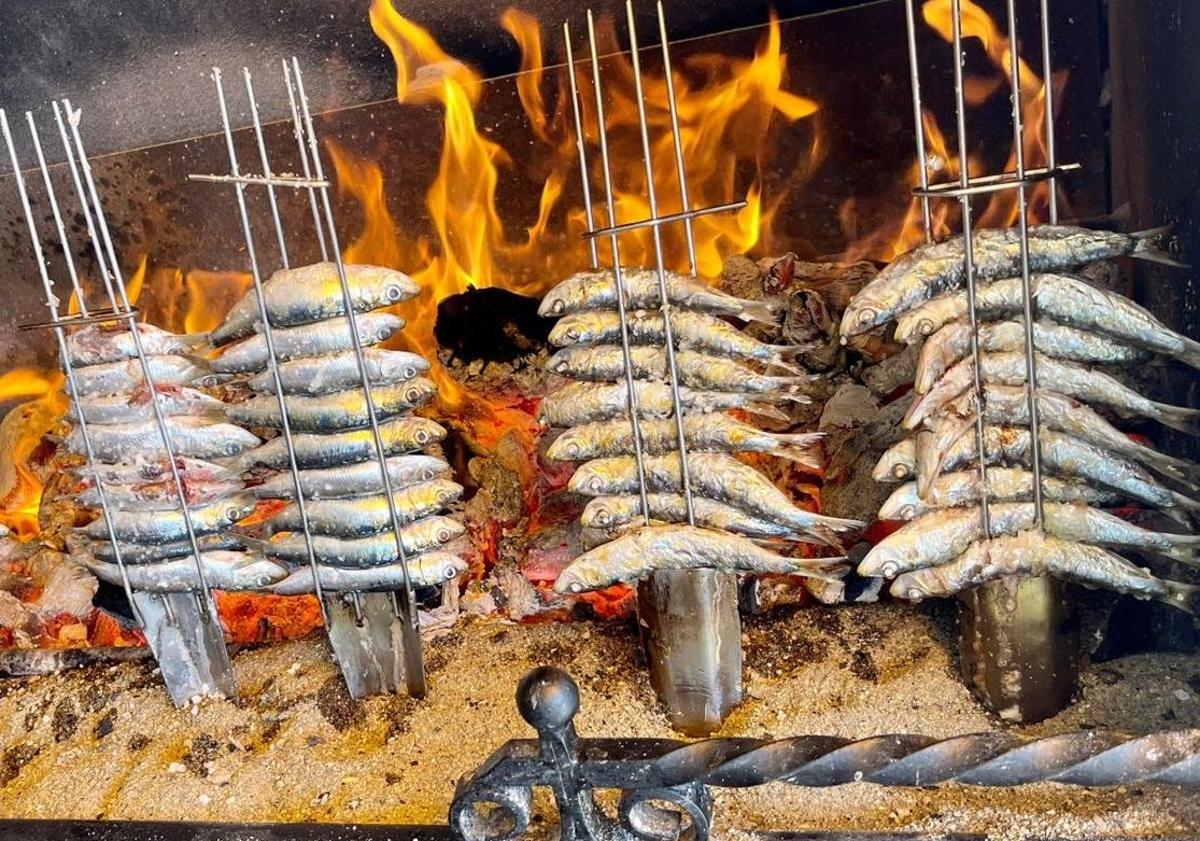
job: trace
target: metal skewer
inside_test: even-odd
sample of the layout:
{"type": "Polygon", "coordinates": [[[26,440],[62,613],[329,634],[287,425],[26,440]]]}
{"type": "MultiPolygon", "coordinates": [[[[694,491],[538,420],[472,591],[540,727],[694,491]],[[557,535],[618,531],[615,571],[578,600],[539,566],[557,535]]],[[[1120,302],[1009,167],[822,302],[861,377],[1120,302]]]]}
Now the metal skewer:
{"type": "MultiPolygon", "coordinates": [[[[660,226],[651,227],[655,256],[655,263],[659,285],[664,334],[664,346],[672,395],[673,411],[676,425],[681,484],[688,524],[695,525],[695,518],[686,443],[686,435],[678,368],[675,355],[674,333],[671,321],[671,310],[660,226]]],[[[658,207],[654,177],[654,172],[640,62],[635,18],[632,0],[626,0],[626,15],[629,29],[630,49],[646,180],[647,199],[651,217],[658,217],[658,207]]]]}
{"type": "MultiPolygon", "coordinates": [[[[921,99],[914,7],[914,0],[904,0],[908,48],[908,54],[913,105],[914,123],[914,136],[916,145],[918,182],[921,190],[927,190],[929,186],[927,163],[927,154],[923,121],[924,117],[921,99]]],[[[931,203],[929,196],[920,196],[922,208],[924,232],[925,243],[933,242],[931,203]]]]}
{"type": "MultiPolygon", "coordinates": [[[[403,590],[395,593],[393,598],[397,616],[401,620],[407,688],[412,697],[422,697],[427,693],[416,604],[401,532],[401,524],[386,463],[387,453],[380,430],[351,291],[342,259],[328,186],[319,188],[331,256],[335,262],[355,357],[362,383],[370,428],[374,440],[403,578],[403,590]]],[[[325,178],[299,62],[294,56],[292,66],[298,101],[306,130],[313,171],[318,181],[325,178]]]]}
{"type": "MultiPolygon", "coordinates": [[[[61,324],[58,301],[54,292],[20,164],[16,152],[6,114],[0,108],[0,125],[11,162],[13,174],[46,297],[47,306],[52,320],[66,379],[72,394],[78,394],[78,390],[65,331],[61,324]]],[[[80,410],[78,421],[88,466],[92,470],[106,531],[114,550],[114,557],[121,577],[122,585],[139,626],[144,627],[145,621],[134,600],[127,570],[116,535],[110,505],[99,472],[88,422],[80,410]]],[[[56,225],[68,264],[71,281],[81,312],[86,316],[88,311],[71,255],[71,251],[34,122],[30,112],[26,112],[41,172],[53,210],[56,225]]]]}
{"type": "MultiPolygon", "coordinates": [[[[577,154],[579,162],[581,185],[585,209],[587,234],[591,234],[595,227],[589,175],[587,163],[585,139],[583,127],[580,100],[575,73],[575,63],[569,22],[563,22],[563,33],[566,55],[567,75],[575,129],[577,154]]],[[[600,267],[598,249],[594,237],[586,236],[592,268],[597,269],[600,267]]],[[[602,121],[598,129],[603,133],[604,127],[602,121]]],[[[618,296],[622,292],[618,289],[618,296]]]]}
{"type": "MultiPolygon", "coordinates": [[[[618,233],[614,232],[610,234],[614,279],[618,309],[625,379],[627,390],[627,407],[631,425],[640,499],[644,524],[649,525],[651,518],[648,496],[644,451],[639,404],[633,372],[623,262],[621,258],[618,233]]],[[[589,8],[587,16],[589,45],[597,116],[598,134],[608,222],[611,229],[616,227],[616,197],[613,184],[605,118],[602,83],[593,14],[589,8]]],[[[573,64],[568,70],[573,77],[573,64]]],[[[568,46],[570,50],[569,32],[567,28],[568,46]]],[[[593,224],[589,214],[589,228],[593,224]]]]}
{"type": "MultiPolygon", "coordinates": [[[[246,183],[236,182],[235,193],[250,265],[254,291],[261,319],[261,328],[268,355],[268,368],[272,374],[280,412],[282,433],[287,451],[295,492],[295,498],[303,529],[307,554],[324,625],[328,628],[330,623],[325,604],[300,475],[273,334],[273,327],[270,322],[253,233],[245,197],[246,183]]],[[[231,173],[237,177],[240,173],[220,68],[213,67],[212,76],[216,88],[231,173]]],[[[264,174],[270,178],[270,168],[250,72],[244,68],[245,84],[264,174]]],[[[273,187],[268,187],[270,204],[283,266],[288,267],[287,246],[273,187]]]]}
{"type": "MultiPolygon", "coordinates": [[[[281,59],[283,74],[287,91],[293,126],[293,130],[302,167],[302,171],[306,179],[311,179],[312,173],[306,146],[304,125],[299,112],[289,62],[285,59],[281,59]]],[[[316,184],[310,184],[307,189],[314,228],[323,261],[328,261],[328,252],[316,194],[316,184]]]]}
{"type": "MultiPolygon", "coordinates": [[[[1052,172],[1056,169],[1056,140],[1055,133],[1053,75],[1050,41],[1048,0],[1040,0],[1041,41],[1045,92],[1044,117],[1046,148],[1046,169],[1052,172]]],[[[1049,184],[1048,209],[1049,224],[1058,224],[1057,180],[1052,177],[1049,184]]],[[[1015,50],[1015,37],[1009,36],[1012,42],[1015,50]]]]}
{"type": "MultiPolygon", "coordinates": [[[[690,207],[686,172],[674,85],[665,15],[662,0],[658,0],[656,5],[668,105],[680,193],[681,210],[686,214],[690,207]]],[[[686,215],[683,220],[685,239],[691,274],[697,274],[697,262],[692,217],[686,215]]]]}

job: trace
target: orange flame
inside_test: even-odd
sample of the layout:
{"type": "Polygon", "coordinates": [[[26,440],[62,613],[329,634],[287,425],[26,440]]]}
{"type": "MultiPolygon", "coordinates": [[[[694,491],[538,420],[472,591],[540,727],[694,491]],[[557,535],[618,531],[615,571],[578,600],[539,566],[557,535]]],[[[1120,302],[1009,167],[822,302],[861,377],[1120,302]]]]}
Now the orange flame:
{"type": "MultiPolygon", "coordinates": [[[[26,369],[10,372],[9,376],[22,375],[26,383],[25,394],[41,390],[43,396],[15,408],[6,416],[2,425],[4,446],[0,453],[0,522],[12,530],[19,539],[30,540],[39,532],[38,517],[44,481],[34,472],[34,467],[45,455],[39,456],[39,451],[43,451],[45,436],[57,427],[68,406],[62,389],[63,376],[57,373],[48,375],[26,369]]],[[[14,389],[18,389],[16,377],[9,384],[14,389]]]]}

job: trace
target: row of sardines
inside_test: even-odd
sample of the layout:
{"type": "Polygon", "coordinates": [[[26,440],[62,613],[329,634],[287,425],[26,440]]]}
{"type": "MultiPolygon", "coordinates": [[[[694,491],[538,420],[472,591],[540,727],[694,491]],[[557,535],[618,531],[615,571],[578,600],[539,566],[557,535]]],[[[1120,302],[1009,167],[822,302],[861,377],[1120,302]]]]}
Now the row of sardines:
{"type": "MultiPolygon", "coordinates": [[[[182,360],[175,376],[154,356],[147,356],[182,476],[209,586],[221,590],[261,590],[283,595],[329,592],[391,591],[404,587],[405,574],[392,517],[394,508],[409,579],[414,586],[433,586],[457,577],[467,565],[446,547],[464,533],[460,523],[440,513],[462,496],[444,459],[423,452],[445,438],[441,425],[412,413],[435,395],[427,361],[417,354],[379,347],[403,329],[403,319],[382,310],[415,296],[419,288],[403,273],[371,266],[344,266],[361,352],[361,367],[336,264],[324,263],[276,272],[261,287],[272,330],[263,331],[259,298],[252,287],[218,328],[202,337],[179,337],[141,324],[148,355],[151,341],[177,345],[182,360]],[[384,455],[382,467],[363,386],[364,371],[369,382],[384,455]],[[284,434],[278,392],[282,388],[292,444],[284,434]],[[219,383],[223,401],[199,389],[219,383]]],[[[188,541],[179,539],[184,518],[161,458],[162,442],[140,374],[135,398],[111,390],[99,376],[80,379],[71,412],[85,411],[98,459],[108,465],[88,480],[80,502],[98,504],[98,479],[110,505],[119,504],[117,539],[134,589],[164,592],[198,589],[196,562],[188,541]]],[[[75,543],[78,556],[101,577],[118,583],[106,527],[101,517],[84,529],[89,541],[75,543]]],[[[89,328],[73,337],[73,348],[128,347],[128,333],[89,328]]],[[[133,370],[136,359],[114,361],[133,370]]]]}
{"type": "Polygon", "coordinates": [[[901,483],[880,510],[880,519],[908,521],[872,548],[859,565],[860,574],[890,578],[893,595],[913,599],[949,596],[1008,575],[1048,576],[1195,610],[1198,588],[1157,575],[1126,556],[1195,565],[1200,538],[1190,534],[1198,510],[1197,466],[1139,442],[1113,424],[1148,419],[1189,434],[1200,432],[1200,411],[1154,402],[1129,385],[1129,373],[1162,356],[1200,368],[1200,344],[1168,329],[1149,312],[1089,278],[1101,276],[1094,263],[1125,255],[1167,261],[1154,242],[1160,231],[1129,235],[1068,226],[1032,226],[1028,242],[1038,429],[1037,442],[1031,437],[1022,248],[1016,230],[982,230],[973,237],[978,328],[976,340],[964,278],[963,237],[920,247],[891,263],[852,300],[841,325],[843,341],[893,322],[897,340],[920,345],[912,401],[903,422],[910,435],[885,452],[874,473],[877,481],[901,483]],[[1033,447],[1040,453],[1044,518],[1037,528],[1034,502],[1033,447]],[[990,533],[985,533],[980,508],[986,494],[990,533]],[[972,347],[977,341],[979,392],[972,347]],[[985,461],[986,485],[981,478],[979,458],[985,461]]]}
{"type": "Polygon", "coordinates": [[[791,360],[805,348],[767,345],[742,332],[736,322],[778,322],[779,316],[767,302],[738,299],[683,275],[628,268],[619,272],[626,313],[623,328],[617,278],[611,269],[579,273],[553,287],[541,301],[540,315],[558,319],[549,336],[557,350],[547,363],[550,372],[571,381],[547,395],[538,409],[541,423],[561,430],[546,450],[548,459],[580,463],[569,481],[569,489],[590,498],[581,514],[583,553],[563,570],[554,585],[560,593],[581,593],[641,579],[663,569],[710,568],[733,572],[795,574],[835,582],[845,571],[840,557],[813,557],[811,544],[840,553],[845,534],[863,526],[860,522],[827,517],[801,508],[764,475],[737,456],[744,454],[766,454],[798,462],[815,471],[820,469],[819,435],[771,433],[734,416],[781,418],[780,404],[809,401],[803,390],[809,379],[791,360]],[[676,415],[662,297],[665,285],[681,415],[676,415]],[[694,526],[690,525],[679,439],[683,436],[694,526]]]}

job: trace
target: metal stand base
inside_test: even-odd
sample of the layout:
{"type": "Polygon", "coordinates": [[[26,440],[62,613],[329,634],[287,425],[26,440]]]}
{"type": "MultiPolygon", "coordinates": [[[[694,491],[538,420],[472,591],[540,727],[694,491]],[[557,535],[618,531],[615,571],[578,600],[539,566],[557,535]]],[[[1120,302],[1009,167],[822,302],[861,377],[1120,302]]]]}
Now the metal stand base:
{"type": "Polygon", "coordinates": [[[342,595],[330,594],[323,597],[329,620],[328,636],[350,694],[355,699],[384,694],[397,694],[405,690],[403,624],[396,616],[392,596],[386,593],[364,593],[360,595],[362,622],[358,624],[351,601],[342,595]]]}
{"type": "Polygon", "coordinates": [[[177,707],[184,707],[198,698],[233,698],[237,693],[233,670],[222,629],[203,615],[195,593],[150,594],[134,592],[134,600],[144,619],[147,641],[159,665],[168,693],[177,707]],[[168,621],[168,606],[174,622],[168,621]]]}
{"type": "Polygon", "coordinates": [[[1040,721],[1059,712],[1069,704],[1078,679],[1078,638],[1061,582],[1050,578],[1004,579],[983,585],[963,595],[959,621],[959,648],[963,676],[985,707],[1006,720],[1023,723],[1040,721]]]}
{"type": "Polygon", "coordinates": [[[708,570],[661,571],[639,583],[639,619],[653,687],[664,705],[673,727],[688,735],[706,735],[718,729],[726,717],[741,701],[743,695],[741,634],[736,577],[732,574],[708,570]]]}

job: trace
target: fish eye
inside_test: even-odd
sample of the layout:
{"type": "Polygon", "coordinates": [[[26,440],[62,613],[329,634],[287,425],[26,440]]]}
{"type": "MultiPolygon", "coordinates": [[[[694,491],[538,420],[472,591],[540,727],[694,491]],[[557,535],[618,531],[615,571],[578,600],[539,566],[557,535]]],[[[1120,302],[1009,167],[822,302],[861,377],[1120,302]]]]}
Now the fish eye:
{"type": "Polygon", "coordinates": [[[907,590],[907,595],[910,601],[919,602],[923,600],[925,593],[914,585],[907,590]]]}
{"type": "Polygon", "coordinates": [[[608,526],[611,522],[611,517],[608,511],[601,509],[595,514],[595,521],[602,526],[608,526]]]}
{"type": "Polygon", "coordinates": [[[421,430],[416,433],[416,439],[418,443],[423,444],[428,443],[429,439],[429,436],[428,432],[424,430],[421,430]]]}
{"type": "Polygon", "coordinates": [[[566,338],[570,339],[572,341],[577,341],[581,338],[578,330],[574,328],[570,328],[565,331],[566,338]]]}
{"type": "Polygon", "coordinates": [[[859,321],[863,324],[869,324],[874,322],[878,315],[878,311],[871,308],[864,308],[859,315],[859,321]]]}
{"type": "Polygon", "coordinates": [[[900,509],[899,513],[902,519],[910,519],[915,516],[915,507],[912,505],[905,505],[900,509]]]}
{"type": "Polygon", "coordinates": [[[403,373],[406,378],[411,378],[416,376],[417,372],[414,366],[409,365],[403,369],[403,373]]]}
{"type": "Polygon", "coordinates": [[[598,493],[602,490],[602,480],[598,477],[594,477],[588,483],[592,490],[598,493]]]}
{"type": "Polygon", "coordinates": [[[902,464],[897,464],[893,466],[891,473],[896,479],[906,479],[909,475],[909,471],[908,467],[902,464]]]}
{"type": "Polygon", "coordinates": [[[932,320],[927,318],[923,318],[918,323],[918,330],[921,335],[926,336],[931,335],[934,331],[935,326],[932,320]]]}
{"type": "Polygon", "coordinates": [[[403,296],[403,289],[398,285],[388,285],[385,290],[385,296],[387,300],[394,303],[400,301],[403,296]]]}
{"type": "Polygon", "coordinates": [[[390,335],[390,330],[385,327],[377,330],[376,335],[376,339],[380,341],[386,340],[390,335]]]}
{"type": "Polygon", "coordinates": [[[892,578],[896,576],[898,572],[898,566],[893,562],[889,562],[884,564],[881,570],[883,577],[888,578],[892,578]]]}
{"type": "Polygon", "coordinates": [[[445,580],[449,581],[456,577],[457,573],[453,566],[448,566],[444,573],[443,573],[445,580]]]}
{"type": "Polygon", "coordinates": [[[451,539],[451,535],[448,529],[443,528],[438,530],[437,534],[437,538],[439,543],[443,543],[447,542],[451,539]]]}
{"type": "Polygon", "coordinates": [[[558,359],[553,364],[553,370],[558,373],[562,373],[568,369],[568,362],[564,359],[558,359]]]}
{"type": "Polygon", "coordinates": [[[427,468],[420,473],[420,478],[426,481],[432,479],[436,474],[431,468],[427,468]]]}
{"type": "Polygon", "coordinates": [[[570,582],[568,589],[573,593],[578,593],[582,592],[582,586],[580,582],[570,582]]]}
{"type": "Polygon", "coordinates": [[[417,402],[421,397],[421,391],[417,388],[413,387],[406,390],[406,398],[408,402],[417,402]]]}
{"type": "Polygon", "coordinates": [[[553,301],[551,308],[551,312],[555,314],[562,314],[565,310],[565,302],[560,299],[553,301]]]}
{"type": "Polygon", "coordinates": [[[578,442],[569,442],[565,449],[568,455],[574,456],[578,455],[580,451],[580,447],[578,442]]]}
{"type": "Polygon", "coordinates": [[[241,512],[235,507],[231,507],[226,510],[226,518],[232,521],[235,521],[241,518],[241,512]]]}

